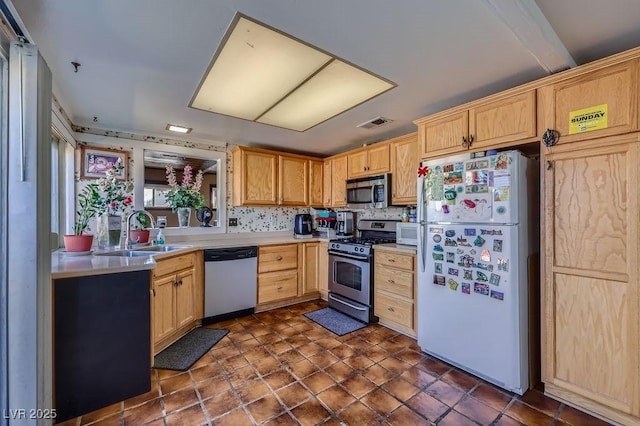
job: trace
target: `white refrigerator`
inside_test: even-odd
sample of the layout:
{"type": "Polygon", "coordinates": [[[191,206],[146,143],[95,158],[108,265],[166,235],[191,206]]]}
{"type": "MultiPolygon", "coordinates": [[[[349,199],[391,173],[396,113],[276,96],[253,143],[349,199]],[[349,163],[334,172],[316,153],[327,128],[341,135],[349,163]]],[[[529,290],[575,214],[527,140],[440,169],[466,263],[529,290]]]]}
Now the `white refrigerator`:
{"type": "Polygon", "coordinates": [[[418,272],[418,343],[423,351],[512,392],[522,394],[529,388],[527,258],[537,248],[538,238],[535,229],[538,219],[530,215],[528,201],[537,195],[538,162],[526,158],[518,151],[508,151],[474,159],[467,154],[423,162],[418,172],[419,267],[418,272]]]}

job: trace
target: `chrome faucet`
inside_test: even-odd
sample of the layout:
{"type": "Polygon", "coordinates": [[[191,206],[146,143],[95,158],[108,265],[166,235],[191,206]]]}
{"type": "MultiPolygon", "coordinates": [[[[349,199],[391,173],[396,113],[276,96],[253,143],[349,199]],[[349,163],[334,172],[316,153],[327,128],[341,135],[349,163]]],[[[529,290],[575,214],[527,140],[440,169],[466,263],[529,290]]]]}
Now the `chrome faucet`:
{"type": "Polygon", "coordinates": [[[151,228],[155,228],[154,219],[150,213],[145,210],[135,210],[127,217],[126,226],[126,232],[125,249],[130,249],[134,242],[131,241],[130,232],[130,222],[132,217],[139,213],[144,213],[150,219],[151,223],[151,228]]]}

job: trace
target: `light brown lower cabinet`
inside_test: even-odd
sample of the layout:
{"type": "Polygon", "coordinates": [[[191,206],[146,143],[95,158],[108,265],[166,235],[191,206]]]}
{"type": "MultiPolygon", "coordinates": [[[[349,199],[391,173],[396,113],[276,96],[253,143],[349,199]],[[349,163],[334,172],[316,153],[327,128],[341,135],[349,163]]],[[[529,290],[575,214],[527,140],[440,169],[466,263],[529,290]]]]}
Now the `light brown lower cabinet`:
{"type": "Polygon", "coordinates": [[[319,273],[319,281],[318,288],[320,293],[320,297],[327,301],[328,295],[329,271],[328,244],[328,242],[324,241],[319,243],[318,267],[319,273]]]}
{"type": "Polygon", "coordinates": [[[153,352],[157,353],[172,343],[191,329],[195,327],[198,314],[198,309],[196,301],[197,293],[197,253],[190,253],[166,259],[158,260],[156,268],[152,270],[152,318],[153,352]]]}
{"type": "Polygon", "coordinates": [[[322,268],[323,262],[327,262],[326,256],[323,261],[322,253],[326,253],[328,243],[315,241],[281,244],[262,246],[258,246],[258,297],[256,311],[259,312],[319,298],[323,274],[322,268]]]}
{"type": "Polygon", "coordinates": [[[414,337],[417,335],[416,307],[416,283],[415,261],[416,255],[410,251],[401,252],[396,249],[386,249],[382,246],[376,246],[374,253],[374,314],[378,317],[381,324],[397,330],[414,337]]]}

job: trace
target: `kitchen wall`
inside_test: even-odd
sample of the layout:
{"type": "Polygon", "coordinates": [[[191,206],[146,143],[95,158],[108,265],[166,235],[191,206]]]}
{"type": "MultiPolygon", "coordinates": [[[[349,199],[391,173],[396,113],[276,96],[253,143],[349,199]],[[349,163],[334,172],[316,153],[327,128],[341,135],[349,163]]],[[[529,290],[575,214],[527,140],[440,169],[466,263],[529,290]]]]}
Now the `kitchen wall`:
{"type": "MultiPolygon", "coordinates": [[[[289,231],[293,232],[293,224],[296,213],[310,213],[311,209],[303,207],[299,208],[291,207],[232,207],[233,179],[233,172],[231,156],[231,150],[236,146],[232,144],[212,145],[183,141],[177,139],[159,138],[123,132],[118,132],[82,127],[74,127],[75,132],[86,133],[119,138],[123,142],[112,148],[132,152],[136,140],[154,143],[194,148],[213,151],[227,151],[227,188],[226,192],[227,218],[237,218],[238,226],[228,228],[227,233],[260,232],[289,231]]],[[[385,219],[400,220],[402,209],[393,207],[385,209],[355,209],[357,219],[385,219]]],[[[80,191],[87,181],[79,181],[80,154],[78,149],[76,153],[77,158],[76,165],[76,191],[80,191]]],[[[129,160],[130,171],[134,165],[131,154],[129,160]]]]}

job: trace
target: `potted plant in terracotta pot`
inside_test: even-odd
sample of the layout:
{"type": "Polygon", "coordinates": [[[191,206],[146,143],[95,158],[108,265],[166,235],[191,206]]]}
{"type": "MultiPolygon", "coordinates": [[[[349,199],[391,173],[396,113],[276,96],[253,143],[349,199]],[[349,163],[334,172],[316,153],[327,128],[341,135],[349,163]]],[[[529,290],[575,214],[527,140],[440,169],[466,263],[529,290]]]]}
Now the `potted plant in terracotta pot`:
{"type": "Polygon", "coordinates": [[[63,236],[65,248],[66,252],[81,252],[90,251],[93,241],[93,235],[85,233],[89,226],[89,222],[101,212],[101,202],[100,198],[99,187],[97,183],[88,183],[78,195],[78,208],[76,211],[74,229],[74,234],[66,235],[63,236]]]}
{"type": "Polygon", "coordinates": [[[143,244],[149,241],[150,230],[148,229],[151,224],[149,217],[143,212],[138,212],[134,217],[135,221],[133,226],[134,228],[130,233],[130,237],[132,242],[139,244],[143,244]]]}

